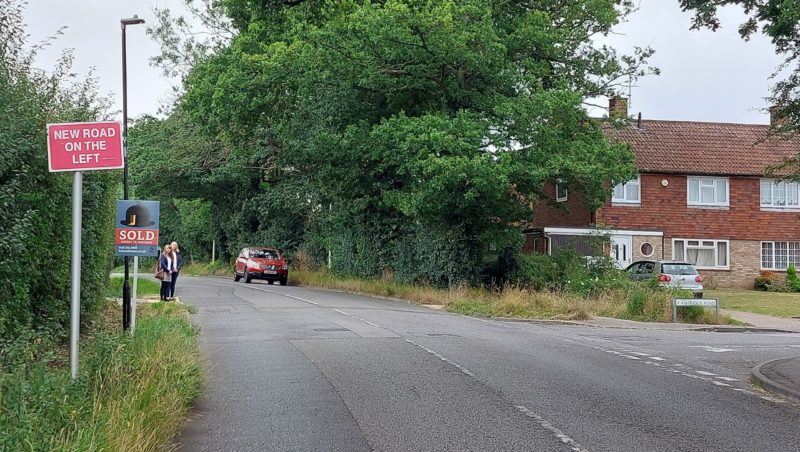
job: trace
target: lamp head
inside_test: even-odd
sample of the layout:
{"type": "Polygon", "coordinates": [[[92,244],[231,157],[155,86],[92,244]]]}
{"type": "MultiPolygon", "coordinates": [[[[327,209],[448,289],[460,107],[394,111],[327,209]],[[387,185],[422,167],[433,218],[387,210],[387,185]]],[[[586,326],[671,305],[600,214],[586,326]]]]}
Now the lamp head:
{"type": "Polygon", "coordinates": [[[129,18],[121,19],[121,23],[123,27],[129,25],[143,24],[145,22],[144,19],[140,19],[137,14],[132,17],[133,18],[129,18]]]}

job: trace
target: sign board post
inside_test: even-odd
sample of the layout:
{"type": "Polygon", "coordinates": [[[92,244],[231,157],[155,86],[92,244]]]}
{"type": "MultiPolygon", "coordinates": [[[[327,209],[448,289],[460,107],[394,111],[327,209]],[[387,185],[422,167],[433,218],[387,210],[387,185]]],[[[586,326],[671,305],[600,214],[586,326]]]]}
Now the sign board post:
{"type": "Polygon", "coordinates": [[[693,298],[672,298],[672,316],[673,322],[677,322],[677,307],[692,306],[714,307],[717,321],[719,323],[719,300],[715,298],[707,299],[699,298],[701,299],[693,298]]]}
{"type": "MultiPolygon", "coordinates": [[[[115,228],[115,255],[129,257],[134,256],[134,299],[136,295],[138,272],[138,256],[158,256],[160,201],[132,200],[118,200],[115,228]]],[[[126,327],[130,324],[131,332],[135,327],[135,303],[128,299],[123,298],[123,323],[126,327]]]]}
{"type": "Polygon", "coordinates": [[[78,344],[80,324],[81,238],[82,220],[82,189],[83,171],[123,168],[123,164],[121,128],[119,122],[92,122],[90,123],[63,123],[47,125],[48,166],[50,172],[73,172],[72,207],[71,289],[70,310],[71,314],[70,329],[70,357],[71,379],[77,378],[78,366],[78,344]]]}

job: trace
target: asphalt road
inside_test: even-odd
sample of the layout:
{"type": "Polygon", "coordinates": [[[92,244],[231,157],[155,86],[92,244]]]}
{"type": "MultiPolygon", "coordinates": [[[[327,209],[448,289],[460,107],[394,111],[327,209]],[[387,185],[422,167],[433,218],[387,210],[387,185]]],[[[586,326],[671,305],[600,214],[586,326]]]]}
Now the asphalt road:
{"type": "Polygon", "coordinates": [[[201,328],[201,346],[205,356],[208,385],[179,440],[186,451],[571,451],[769,451],[798,450],[800,443],[800,408],[753,388],[747,381],[751,367],[766,360],[800,354],[800,334],[725,333],[612,329],[493,321],[460,316],[408,304],[333,292],[218,279],[181,277],[177,295],[200,310],[194,317],[201,328]]]}

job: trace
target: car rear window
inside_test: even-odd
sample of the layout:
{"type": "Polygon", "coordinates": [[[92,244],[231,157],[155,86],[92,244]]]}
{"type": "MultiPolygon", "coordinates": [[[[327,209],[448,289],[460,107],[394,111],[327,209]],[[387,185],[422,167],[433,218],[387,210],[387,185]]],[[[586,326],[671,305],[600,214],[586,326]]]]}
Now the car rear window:
{"type": "Polygon", "coordinates": [[[251,259],[252,258],[279,259],[280,258],[277,252],[273,251],[265,250],[251,250],[250,255],[251,259]]]}
{"type": "Polygon", "coordinates": [[[698,272],[694,265],[690,264],[663,264],[662,269],[662,273],[673,275],[697,275],[698,272]]]}

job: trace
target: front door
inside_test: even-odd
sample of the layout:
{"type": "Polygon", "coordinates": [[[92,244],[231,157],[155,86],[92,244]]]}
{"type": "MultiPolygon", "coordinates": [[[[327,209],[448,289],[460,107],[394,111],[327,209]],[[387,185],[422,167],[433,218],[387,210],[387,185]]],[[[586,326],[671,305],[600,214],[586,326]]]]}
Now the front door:
{"type": "Polygon", "coordinates": [[[614,261],[618,268],[627,268],[632,262],[632,236],[615,235],[611,235],[611,241],[610,258],[614,261]]]}

